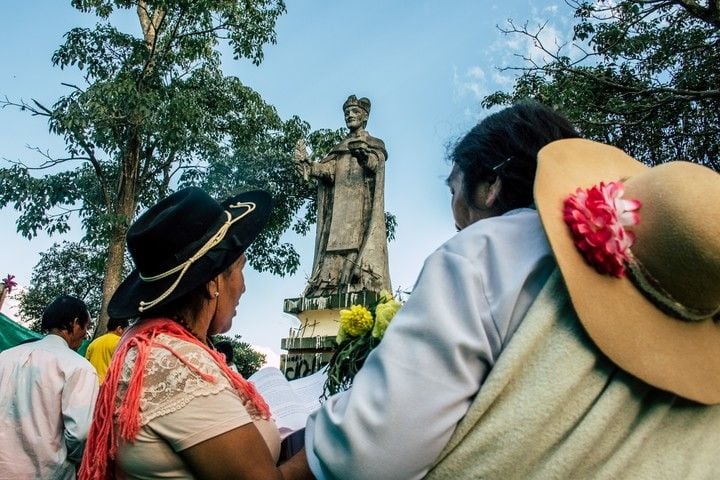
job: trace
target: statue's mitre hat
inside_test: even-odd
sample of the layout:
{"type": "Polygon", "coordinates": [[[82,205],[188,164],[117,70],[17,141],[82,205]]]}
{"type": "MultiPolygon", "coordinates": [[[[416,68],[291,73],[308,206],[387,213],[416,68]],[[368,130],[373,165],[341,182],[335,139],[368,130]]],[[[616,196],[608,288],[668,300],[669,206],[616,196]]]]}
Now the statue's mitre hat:
{"type": "Polygon", "coordinates": [[[354,95],[350,95],[344,103],[342,107],[343,111],[351,106],[356,106],[362,109],[369,114],[371,106],[371,103],[369,99],[365,97],[359,99],[354,95]]]}

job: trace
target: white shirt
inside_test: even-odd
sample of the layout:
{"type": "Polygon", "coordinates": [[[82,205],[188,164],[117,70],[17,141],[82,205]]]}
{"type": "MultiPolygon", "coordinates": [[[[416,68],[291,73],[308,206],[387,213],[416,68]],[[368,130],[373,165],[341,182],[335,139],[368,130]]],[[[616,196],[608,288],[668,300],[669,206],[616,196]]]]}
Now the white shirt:
{"type": "Polygon", "coordinates": [[[364,366],[355,378],[352,389],[332,397],[308,420],[305,439],[310,467],[317,479],[414,479],[423,477],[446,444],[491,369],[555,266],[554,260],[536,212],[530,209],[522,209],[474,223],[460,232],[427,258],[410,298],[393,319],[381,343],[369,356],[364,366]]]}
{"type": "Polygon", "coordinates": [[[98,390],[98,381],[96,371],[89,362],[71,349],[62,337],[51,334],[39,340],[14,347],[0,353],[0,479],[75,479],[75,463],[80,461],[91,421],[98,390]]]}

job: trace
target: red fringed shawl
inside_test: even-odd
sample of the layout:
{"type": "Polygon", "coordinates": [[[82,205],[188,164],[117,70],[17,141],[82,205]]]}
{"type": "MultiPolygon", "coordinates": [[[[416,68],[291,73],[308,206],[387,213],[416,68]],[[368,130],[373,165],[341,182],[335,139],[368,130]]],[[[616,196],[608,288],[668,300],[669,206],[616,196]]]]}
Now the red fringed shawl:
{"type": "Polygon", "coordinates": [[[216,383],[217,379],[213,375],[200,371],[169,346],[156,341],[157,335],[166,334],[194,344],[204,349],[216,362],[219,367],[243,399],[248,399],[245,404],[249,414],[253,417],[270,418],[270,413],[267,404],[252,384],[227,366],[222,355],[212,350],[176,322],[168,319],[154,319],[142,321],[128,330],[117,347],[103,383],[100,388],[93,419],[90,429],[78,478],[82,480],[104,480],[114,478],[114,467],[118,446],[118,439],[115,429],[114,417],[116,417],[120,436],[124,441],[133,442],[140,429],[140,402],[143,385],[144,371],[152,348],[163,348],[168,350],[190,369],[206,381],[216,383]],[[125,398],[118,405],[117,398],[119,380],[128,351],[133,348],[137,349],[137,357],[133,366],[125,398]]]}

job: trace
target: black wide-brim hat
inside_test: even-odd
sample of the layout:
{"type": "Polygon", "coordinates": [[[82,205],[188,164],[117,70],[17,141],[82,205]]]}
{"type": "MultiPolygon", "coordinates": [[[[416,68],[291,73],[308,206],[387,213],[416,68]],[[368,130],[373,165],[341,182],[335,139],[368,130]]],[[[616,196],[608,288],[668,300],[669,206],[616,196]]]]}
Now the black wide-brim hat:
{"type": "Polygon", "coordinates": [[[267,223],[272,209],[272,200],[269,193],[262,191],[251,191],[231,197],[221,203],[215,200],[199,187],[188,187],[171,194],[143,213],[130,227],[127,234],[127,247],[136,267],[115,291],[108,305],[108,316],[116,318],[129,318],[150,313],[155,309],[180,297],[212,279],[224,271],[245,252],[267,223]]]}

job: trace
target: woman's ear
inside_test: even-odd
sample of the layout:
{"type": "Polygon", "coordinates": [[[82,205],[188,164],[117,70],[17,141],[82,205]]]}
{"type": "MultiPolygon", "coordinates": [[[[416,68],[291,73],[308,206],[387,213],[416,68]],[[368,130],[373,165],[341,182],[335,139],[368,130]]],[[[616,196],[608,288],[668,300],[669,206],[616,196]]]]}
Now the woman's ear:
{"type": "Polygon", "coordinates": [[[497,176],[493,183],[489,183],[482,181],[478,184],[475,190],[472,204],[474,208],[480,211],[491,211],[498,198],[502,186],[500,178],[497,176]]]}
{"type": "Polygon", "coordinates": [[[215,293],[219,291],[219,279],[220,275],[217,276],[206,283],[205,293],[206,299],[215,299],[218,295],[215,293]]]}
{"type": "Polygon", "coordinates": [[[491,209],[499,196],[501,189],[502,185],[501,180],[499,176],[497,176],[494,182],[489,185],[486,198],[485,199],[485,204],[486,208],[491,209]]]}

